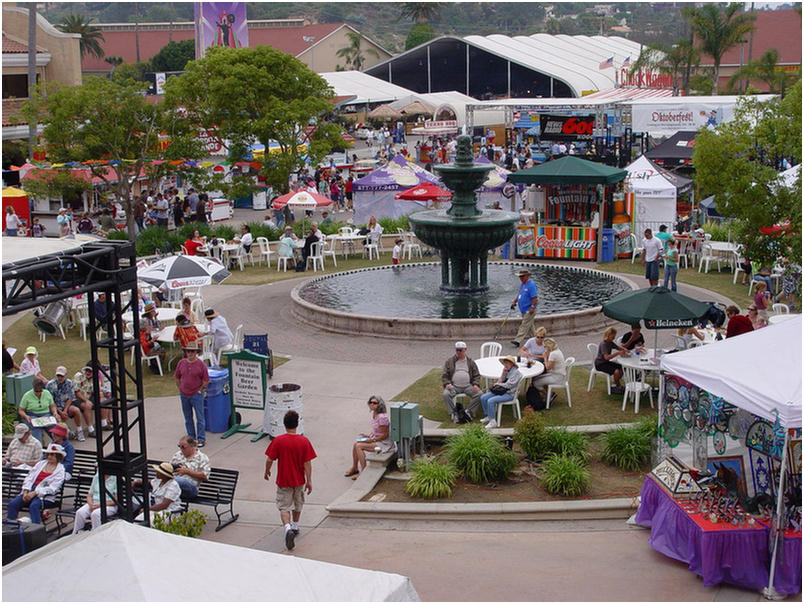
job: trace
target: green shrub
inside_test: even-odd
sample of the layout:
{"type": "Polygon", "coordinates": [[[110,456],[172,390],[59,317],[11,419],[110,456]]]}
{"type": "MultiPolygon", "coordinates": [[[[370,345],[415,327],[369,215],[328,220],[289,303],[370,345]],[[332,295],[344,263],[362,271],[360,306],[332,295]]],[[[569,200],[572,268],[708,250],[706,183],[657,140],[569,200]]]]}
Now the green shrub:
{"type": "Polygon", "coordinates": [[[412,469],[413,476],[405,484],[405,492],[414,497],[433,499],[446,498],[452,496],[452,488],[456,483],[457,470],[451,464],[442,464],[434,458],[422,458],[414,461],[412,469]]]}
{"type": "Polygon", "coordinates": [[[2,406],[2,434],[10,434],[14,432],[14,423],[17,418],[16,408],[6,400],[4,392],[4,396],[2,406]]]}
{"type": "Polygon", "coordinates": [[[711,234],[711,241],[727,241],[729,234],[729,228],[727,224],[711,221],[707,221],[702,226],[705,233],[711,234]]]}
{"type": "Polygon", "coordinates": [[[652,437],[649,433],[642,431],[637,427],[621,428],[607,432],[603,437],[605,441],[605,446],[600,459],[623,470],[638,470],[650,460],[652,437]]]}
{"type": "Polygon", "coordinates": [[[499,438],[485,429],[482,425],[475,424],[463,429],[447,438],[445,448],[449,460],[464,477],[473,482],[479,483],[502,479],[517,465],[516,455],[505,447],[499,438]]]}
{"type": "Polygon", "coordinates": [[[269,241],[277,241],[280,235],[280,231],[269,226],[264,225],[262,222],[251,222],[246,224],[250,227],[250,231],[255,240],[259,237],[264,237],[269,241]]]}
{"type": "Polygon", "coordinates": [[[164,516],[159,514],[152,516],[153,529],[154,528],[167,533],[196,538],[200,535],[207,520],[206,516],[199,510],[193,510],[177,515],[173,514],[164,516]]]}
{"type": "Polygon", "coordinates": [[[210,236],[219,239],[226,241],[232,240],[235,234],[235,230],[233,227],[224,225],[217,225],[212,227],[210,231],[210,236]]]}
{"type": "Polygon", "coordinates": [[[516,422],[514,426],[514,440],[529,459],[535,460],[541,457],[538,447],[541,435],[545,427],[544,415],[529,411],[525,411],[521,419],[516,422]]]}
{"type": "Polygon", "coordinates": [[[543,430],[536,439],[535,446],[535,460],[546,459],[550,454],[561,455],[574,456],[582,461],[586,461],[589,455],[587,450],[589,439],[587,435],[580,432],[570,432],[564,427],[559,428],[552,428],[543,430]]]}
{"type": "Polygon", "coordinates": [[[405,231],[411,230],[408,219],[408,215],[405,215],[398,218],[385,217],[378,219],[378,223],[383,227],[383,233],[396,233],[398,228],[400,228],[405,231]]]}
{"type": "Polygon", "coordinates": [[[655,418],[648,417],[644,417],[638,421],[634,427],[636,430],[652,439],[654,437],[658,435],[658,424],[655,418]]]}
{"type": "Polygon", "coordinates": [[[136,243],[137,256],[149,256],[155,254],[157,249],[163,252],[166,250],[165,241],[169,242],[174,251],[180,251],[180,247],[187,238],[181,238],[178,231],[169,231],[166,227],[152,226],[143,230],[138,236],[136,243]]]}
{"type": "Polygon", "coordinates": [[[569,496],[577,496],[585,492],[588,487],[590,475],[582,460],[572,455],[560,455],[552,454],[545,459],[543,467],[544,474],[540,482],[547,492],[569,496]]]}
{"type": "Polygon", "coordinates": [[[124,240],[122,241],[128,240],[128,235],[127,231],[118,230],[114,230],[106,234],[107,240],[124,240]]]}

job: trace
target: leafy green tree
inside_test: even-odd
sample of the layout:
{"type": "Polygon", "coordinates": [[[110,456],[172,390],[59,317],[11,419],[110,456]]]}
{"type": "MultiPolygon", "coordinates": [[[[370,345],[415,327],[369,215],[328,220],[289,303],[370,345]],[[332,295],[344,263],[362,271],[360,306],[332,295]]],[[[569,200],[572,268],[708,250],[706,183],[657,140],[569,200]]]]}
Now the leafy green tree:
{"type": "Polygon", "coordinates": [[[94,18],[89,18],[85,19],[82,15],[70,14],[62,18],[61,22],[55,26],[63,32],[80,34],[80,52],[82,58],[88,54],[94,55],[98,58],[103,58],[104,52],[101,43],[104,39],[102,32],[97,26],[92,25],[94,18]]]}
{"type": "Polygon", "coordinates": [[[787,88],[800,78],[800,69],[793,73],[780,70],[778,64],[779,55],[777,50],[772,48],[768,50],[758,59],[753,60],[736,71],[730,79],[728,85],[731,90],[742,79],[761,81],[767,84],[770,93],[781,93],[783,96],[787,88]]]}
{"type": "Polygon", "coordinates": [[[791,164],[800,163],[802,139],[801,128],[801,81],[799,80],[782,100],[778,98],[763,102],[748,96],[741,98],[735,113],[735,118],[711,131],[703,130],[697,135],[693,156],[697,180],[703,195],[715,194],[718,211],[725,215],[735,217],[736,238],[744,245],[746,257],[769,265],[781,254],[801,264],[801,197],[801,172],[793,189],[781,185],[777,169],[782,158],[787,158],[791,164]],[[763,234],[760,228],[790,222],[789,231],[783,235],[763,234]]]}
{"type": "Polygon", "coordinates": [[[699,48],[705,54],[712,57],[714,65],[712,76],[712,85],[713,93],[717,95],[720,64],[723,56],[728,50],[738,45],[746,34],[753,30],[755,15],[741,12],[743,5],[739,3],[731,3],[723,10],[715,4],[707,4],[690,11],[690,26],[693,33],[698,37],[699,48]]]}
{"type": "MultiPolygon", "coordinates": [[[[347,37],[349,40],[349,45],[340,49],[336,52],[336,56],[344,58],[347,63],[347,67],[350,67],[355,70],[361,70],[365,61],[364,51],[362,47],[363,36],[356,32],[347,32],[347,37]]],[[[379,58],[379,53],[373,48],[368,48],[364,50],[366,54],[379,58]]]]}
{"type": "Polygon", "coordinates": [[[44,95],[40,89],[25,106],[23,112],[27,118],[37,120],[44,128],[41,137],[49,158],[54,164],[92,161],[86,166],[96,176],[106,182],[126,211],[129,240],[136,239],[136,227],[131,206],[130,188],[135,178],[151,160],[175,160],[200,157],[200,146],[195,131],[181,115],[169,110],[165,104],[153,104],[144,97],[145,84],[122,84],[99,77],[87,77],[83,85],[50,89],[44,95]]]}
{"type": "Polygon", "coordinates": [[[405,42],[405,50],[408,50],[435,38],[436,34],[431,26],[426,23],[421,24],[413,24],[405,42]]]}
{"type": "Polygon", "coordinates": [[[271,140],[278,143],[280,152],[269,156],[260,172],[277,191],[287,191],[289,175],[303,167],[306,155],[314,165],[335,147],[345,145],[337,125],[324,122],[324,117],[331,113],[333,92],[324,79],[311,71],[300,61],[291,56],[266,46],[253,48],[212,47],[203,59],[188,63],[185,74],[168,79],[166,83],[166,103],[175,108],[183,108],[188,118],[197,126],[215,133],[227,146],[232,158],[242,158],[250,145],[260,142],[267,146],[271,140]],[[308,136],[305,131],[310,123],[316,126],[313,134],[308,136]],[[300,143],[307,143],[309,150],[301,148],[300,143]]]}
{"type": "Polygon", "coordinates": [[[148,63],[144,62],[134,63],[124,63],[117,66],[112,73],[111,79],[119,84],[130,84],[136,82],[142,82],[146,81],[145,74],[148,69],[148,63]]]}
{"type": "Polygon", "coordinates": [[[161,48],[159,52],[150,59],[150,66],[153,71],[183,71],[188,61],[195,60],[195,43],[193,39],[179,41],[173,41],[161,48]]]}

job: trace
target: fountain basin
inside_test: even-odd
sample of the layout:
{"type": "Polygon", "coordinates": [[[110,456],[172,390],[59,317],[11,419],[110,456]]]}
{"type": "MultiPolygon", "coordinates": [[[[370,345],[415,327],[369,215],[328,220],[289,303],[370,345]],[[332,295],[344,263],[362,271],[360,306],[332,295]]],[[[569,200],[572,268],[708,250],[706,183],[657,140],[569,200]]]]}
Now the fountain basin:
{"type": "MultiPolygon", "coordinates": [[[[574,294],[555,294],[568,302],[562,305],[561,298],[549,303],[547,295],[554,286],[548,280],[540,284],[540,294],[546,296],[537,309],[536,324],[545,326],[551,335],[574,335],[600,331],[613,322],[602,314],[600,305],[618,292],[637,288],[636,284],[594,269],[554,265],[510,262],[496,262],[488,264],[492,282],[505,284],[493,288],[497,293],[467,296],[440,293],[432,284],[438,282],[439,263],[430,263],[377,267],[322,276],[298,285],[291,292],[293,316],[298,320],[331,332],[409,339],[492,339],[500,326],[516,293],[518,282],[513,275],[522,266],[536,272],[536,283],[540,281],[538,271],[543,271],[559,280],[577,281],[574,294]],[[609,282],[612,286],[606,294],[578,302],[585,292],[593,292],[597,286],[609,282]],[[411,272],[409,280],[413,285],[405,285],[398,277],[407,271],[423,271],[423,273],[411,272]],[[342,295],[336,293],[340,287],[342,295]]],[[[515,334],[520,322],[520,314],[512,310],[497,338],[506,339],[515,334]]]]}

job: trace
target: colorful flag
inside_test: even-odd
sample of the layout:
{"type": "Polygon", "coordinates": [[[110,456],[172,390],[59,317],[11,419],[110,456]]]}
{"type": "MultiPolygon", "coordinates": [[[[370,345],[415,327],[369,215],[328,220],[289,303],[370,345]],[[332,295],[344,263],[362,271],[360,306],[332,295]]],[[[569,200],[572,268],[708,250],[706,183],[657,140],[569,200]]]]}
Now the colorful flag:
{"type": "Polygon", "coordinates": [[[612,56],[607,59],[599,64],[599,69],[602,70],[606,69],[610,67],[613,67],[614,57],[612,56]]]}
{"type": "Polygon", "coordinates": [[[630,66],[630,56],[629,56],[624,60],[623,65],[623,67],[627,67],[630,66]]]}

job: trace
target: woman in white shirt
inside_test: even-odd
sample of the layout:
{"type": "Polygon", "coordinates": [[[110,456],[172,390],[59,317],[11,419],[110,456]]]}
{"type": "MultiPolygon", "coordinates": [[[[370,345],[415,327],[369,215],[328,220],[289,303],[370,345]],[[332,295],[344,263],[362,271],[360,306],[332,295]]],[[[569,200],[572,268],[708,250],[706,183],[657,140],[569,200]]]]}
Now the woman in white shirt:
{"type": "Polygon", "coordinates": [[[15,212],[13,206],[9,205],[6,208],[7,215],[6,216],[6,235],[9,236],[16,237],[18,234],[18,230],[22,225],[22,221],[15,212]]]}
{"type": "Polygon", "coordinates": [[[543,390],[543,395],[546,396],[547,386],[563,384],[566,379],[566,370],[565,359],[562,351],[558,349],[556,341],[547,337],[544,341],[544,358],[545,372],[541,375],[532,381],[532,385],[543,390]]]}

